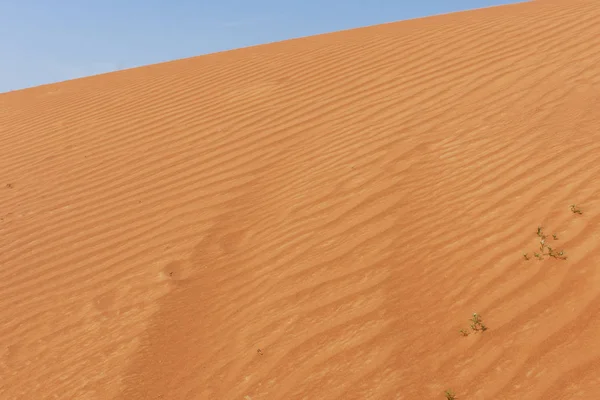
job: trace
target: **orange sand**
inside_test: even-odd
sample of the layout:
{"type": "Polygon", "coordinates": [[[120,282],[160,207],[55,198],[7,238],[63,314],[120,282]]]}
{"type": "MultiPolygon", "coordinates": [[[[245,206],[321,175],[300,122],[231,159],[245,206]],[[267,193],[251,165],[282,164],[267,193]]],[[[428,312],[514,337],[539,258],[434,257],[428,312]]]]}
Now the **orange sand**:
{"type": "Polygon", "coordinates": [[[389,24],[259,46],[0,94],[0,399],[375,399],[445,399],[444,390],[453,389],[459,399],[596,399],[600,391],[600,1],[563,0],[526,3],[389,24]],[[566,252],[568,259],[534,260],[539,223],[560,239],[551,245],[566,252]],[[473,312],[480,312],[488,331],[460,336],[473,312]],[[577,204],[584,214],[572,214],[569,205],[577,204]]]}

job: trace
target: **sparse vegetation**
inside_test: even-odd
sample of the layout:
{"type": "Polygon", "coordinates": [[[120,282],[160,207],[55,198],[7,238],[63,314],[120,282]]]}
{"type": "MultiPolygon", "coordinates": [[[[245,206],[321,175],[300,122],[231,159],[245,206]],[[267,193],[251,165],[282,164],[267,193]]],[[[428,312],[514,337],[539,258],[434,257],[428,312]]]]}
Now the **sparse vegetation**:
{"type": "MultiPolygon", "coordinates": [[[[567,258],[564,253],[564,250],[557,251],[546,242],[547,236],[545,235],[543,227],[541,225],[537,227],[536,235],[539,237],[539,252],[534,252],[533,256],[539,260],[543,260],[545,255],[557,259],[566,260],[567,258]]],[[[481,316],[477,313],[474,313],[470,321],[471,322],[470,327],[472,332],[483,332],[488,329],[482,320],[481,316]]],[[[446,390],[444,393],[447,400],[455,400],[456,398],[454,392],[450,390],[446,390]]],[[[573,214],[583,214],[583,212],[574,204],[569,207],[573,214]]],[[[464,328],[459,331],[462,336],[468,336],[470,332],[464,328]]],[[[551,235],[553,240],[560,240],[556,232],[551,235]]],[[[523,258],[528,261],[530,258],[527,252],[523,252],[523,258]]]]}
{"type": "MultiPolygon", "coordinates": [[[[567,258],[564,254],[564,250],[556,251],[546,243],[547,236],[545,234],[542,226],[538,226],[536,234],[540,239],[539,252],[534,252],[534,257],[541,261],[544,259],[544,256],[549,256],[554,258],[559,259],[565,260],[567,258]]],[[[558,236],[556,234],[552,234],[553,240],[558,240],[558,236]]],[[[526,253],[523,254],[525,260],[528,260],[529,258],[526,253]]]]}
{"type": "Polygon", "coordinates": [[[456,398],[454,392],[451,390],[446,390],[445,393],[446,399],[449,400],[455,400],[456,398]]]}
{"type": "Polygon", "coordinates": [[[573,205],[570,206],[571,211],[574,213],[578,214],[582,214],[582,212],[577,206],[573,204],[573,205]]]}

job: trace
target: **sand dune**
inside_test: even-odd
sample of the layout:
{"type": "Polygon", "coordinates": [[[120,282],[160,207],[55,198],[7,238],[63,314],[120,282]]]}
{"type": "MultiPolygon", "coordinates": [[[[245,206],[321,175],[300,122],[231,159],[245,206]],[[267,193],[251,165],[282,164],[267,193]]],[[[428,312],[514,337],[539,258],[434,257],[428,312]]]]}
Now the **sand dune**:
{"type": "Polygon", "coordinates": [[[0,399],[444,399],[444,390],[453,389],[457,399],[591,399],[600,397],[600,5],[596,1],[540,1],[427,18],[299,39],[133,69],[0,95],[0,399]],[[569,258],[536,260],[538,224],[543,226],[551,245],[569,258]],[[486,332],[468,332],[473,311],[482,315],[486,332]],[[576,204],[583,214],[572,213],[569,205],[576,204]]]}

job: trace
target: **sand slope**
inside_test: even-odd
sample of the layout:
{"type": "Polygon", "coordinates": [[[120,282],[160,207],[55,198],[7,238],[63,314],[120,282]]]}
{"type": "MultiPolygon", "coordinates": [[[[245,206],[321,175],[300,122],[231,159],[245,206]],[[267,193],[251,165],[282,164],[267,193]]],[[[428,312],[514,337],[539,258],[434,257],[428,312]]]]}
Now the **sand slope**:
{"type": "Polygon", "coordinates": [[[0,95],[0,399],[444,399],[444,389],[454,389],[458,399],[591,399],[600,396],[600,21],[600,2],[571,0],[533,2],[341,32],[151,66],[0,95]],[[566,251],[568,259],[523,260],[522,252],[533,254],[539,243],[535,228],[540,224],[560,238],[551,245],[566,251]],[[483,333],[460,336],[473,312],[480,313],[489,329],[483,333]],[[579,216],[568,209],[574,202],[584,212],[579,216]]]}

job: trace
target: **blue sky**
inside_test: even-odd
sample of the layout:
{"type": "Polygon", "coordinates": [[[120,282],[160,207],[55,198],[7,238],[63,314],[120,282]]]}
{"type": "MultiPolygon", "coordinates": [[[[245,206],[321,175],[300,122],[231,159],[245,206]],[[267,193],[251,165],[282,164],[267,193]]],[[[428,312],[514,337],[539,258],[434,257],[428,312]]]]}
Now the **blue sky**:
{"type": "Polygon", "coordinates": [[[204,54],[293,38],[438,14],[519,2],[508,0],[228,0],[207,1],[198,0],[0,0],[0,93],[43,84],[204,54]]]}

